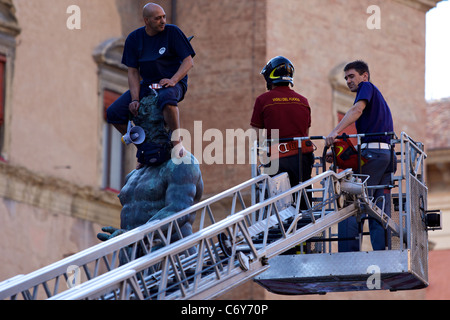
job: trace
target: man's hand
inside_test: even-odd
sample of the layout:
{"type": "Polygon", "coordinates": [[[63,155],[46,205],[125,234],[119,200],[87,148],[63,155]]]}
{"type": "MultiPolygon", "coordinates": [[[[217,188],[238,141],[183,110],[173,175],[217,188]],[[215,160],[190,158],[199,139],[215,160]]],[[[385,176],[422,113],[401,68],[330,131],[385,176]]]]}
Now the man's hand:
{"type": "Polygon", "coordinates": [[[137,100],[133,101],[129,104],[129,110],[133,115],[134,116],[136,117],[138,114],[139,109],[140,105],[139,101],[135,101],[137,100]]]}
{"type": "Polygon", "coordinates": [[[177,82],[171,79],[165,79],[167,78],[163,79],[158,83],[163,87],[174,87],[177,83],[177,82]]]}
{"type": "Polygon", "coordinates": [[[327,147],[331,146],[334,142],[336,138],[339,135],[333,131],[334,132],[332,132],[326,137],[325,142],[325,143],[327,147]]]}
{"type": "Polygon", "coordinates": [[[184,59],[177,72],[169,79],[166,78],[161,80],[159,83],[162,87],[173,87],[187,75],[190,69],[192,69],[194,64],[192,56],[189,56],[184,59]]]}
{"type": "Polygon", "coordinates": [[[360,117],[365,109],[367,102],[366,100],[360,100],[355,103],[349,111],[348,111],[340,122],[326,138],[326,147],[331,146],[336,138],[338,136],[339,132],[343,132],[346,128],[357,121],[360,117]]]}
{"type": "Polygon", "coordinates": [[[139,71],[138,69],[129,67],[128,70],[128,80],[131,98],[132,102],[129,105],[129,111],[135,116],[137,116],[139,107],[140,85],[140,76],[139,71]]]}

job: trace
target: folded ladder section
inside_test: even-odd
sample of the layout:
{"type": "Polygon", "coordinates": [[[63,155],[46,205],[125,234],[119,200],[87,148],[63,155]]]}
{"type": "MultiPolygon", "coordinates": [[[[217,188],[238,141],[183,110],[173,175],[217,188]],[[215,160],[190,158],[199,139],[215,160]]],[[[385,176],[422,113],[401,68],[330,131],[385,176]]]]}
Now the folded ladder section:
{"type": "Polygon", "coordinates": [[[120,267],[110,275],[106,274],[89,282],[83,283],[78,287],[52,297],[51,299],[170,299],[211,299],[252,278],[269,268],[268,260],[288,249],[356,213],[359,208],[354,204],[339,210],[335,205],[336,200],[326,201],[327,205],[321,206],[309,212],[317,217],[308,225],[298,228],[298,214],[294,206],[285,207],[280,211],[277,206],[287,197],[302,194],[304,188],[321,181],[325,186],[325,198],[334,196],[335,182],[352,172],[338,174],[328,171],[304,183],[242,210],[178,242],[171,244],[120,267]],[[269,239],[268,234],[274,228],[281,230],[278,239],[269,239]],[[194,247],[196,254],[190,256],[186,253],[194,247]]]}
{"type": "Polygon", "coordinates": [[[269,176],[263,175],[249,180],[188,208],[163,221],[153,221],[103,243],[99,244],[26,275],[18,275],[0,283],[0,299],[16,299],[33,300],[50,298],[72,288],[78,284],[89,282],[120,267],[137,259],[141,256],[154,251],[156,247],[167,246],[171,244],[171,238],[166,235],[176,233],[182,237],[177,220],[187,215],[195,214],[199,222],[198,232],[214,224],[219,220],[218,215],[213,207],[215,203],[226,198],[231,200],[229,215],[231,215],[251,205],[245,202],[244,195],[257,185],[262,195],[266,192],[269,176]]]}

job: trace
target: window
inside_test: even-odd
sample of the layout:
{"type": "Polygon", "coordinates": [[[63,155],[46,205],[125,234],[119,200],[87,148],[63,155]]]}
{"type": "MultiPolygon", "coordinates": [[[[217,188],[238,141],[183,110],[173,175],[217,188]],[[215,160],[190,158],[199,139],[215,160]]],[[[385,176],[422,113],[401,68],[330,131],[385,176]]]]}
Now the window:
{"type": "Polygon", "coordinates": [[[16,37],[20,34],[21,30],[15,14],[15,8],[12,0],[0,0],[0,160],[4,161],[7,157],[9,149],[10,133],[8,117],[11,117],[11,103],[10,105],[12,79],[13,79],[16,44],[16,37]]]}
{"type": "MultiPolygon", "coordinates": [[[[5,115],[5,74],[6,60],[6,56],[1,54],[0,55],[0,150],[4,149],[3,148],[3,144],[5,115]]],[[[0,154],[0,160],[4,160],[3,159],[0,154]]]]}
{"type": "MultiPolygon", "coordinates": [[[[336,126],[342,119],[345,115],[348,110],[353,106],[354,98],[354,94],[348,88],[345,80],[344,79],[344,74],[343,70],[346,64],[344,63],[335,67],[330,73],[329,77],[330,83],[332,87],[332,113],[334,118],[334,122],[333,126],[336,126]]],[[[355,124],[350,125],[352,126],[347,127],[344,131],[339,133],[340,134],[345,133],[349,135],[357,133],[355,124]]],[[[356,145],[358,139],[351,139],[352,143],[356,145]]]]}
{"type": "Polygon", "coordinates": [[[97,63],[99,68],[99,92],[100,122],[99,124],[102,129],[101,136],[101,168],[99,171],[101,184],[101,188],[115,192],[119,192],[123,186],[126,175],[134,169],[136,165],[136,147],[133,145],[125,146],[121,141],[121,135],[112,125],[107,123],[106,118],[106,109],[124,92],[128,90],[127,68],[121,64],[121,59],[125,40],[122,38],[114,38],[101,43],[94,52],[93,57],[97,63]]]}
{"type": "Polygon", "coordinates": [[[117,93],[106,89],[103,93],[104,118],[103,131],[103,179],[102,188],[117,192],[122,188],[124,181],[124,167],[125,155],[124,157],[125,149],[123,144],[121,141],[121,134],[110,124],[106,122],[106,109],[121,95],[117,93]]]}

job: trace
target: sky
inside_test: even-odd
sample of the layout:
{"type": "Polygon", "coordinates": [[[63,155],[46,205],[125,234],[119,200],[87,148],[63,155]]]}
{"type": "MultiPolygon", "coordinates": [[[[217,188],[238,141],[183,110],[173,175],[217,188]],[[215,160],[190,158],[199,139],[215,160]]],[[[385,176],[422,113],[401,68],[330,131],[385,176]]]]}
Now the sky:
{"type": "Polygon", "coordinates": [[[449,78],[450,72],[450,1],[446,0],[438,3],[436,8],[434,8],[427,13],[426,20],[426,58],[425,97],[428,100],[432,100],[450,97],[450,82],[449,78]]]}

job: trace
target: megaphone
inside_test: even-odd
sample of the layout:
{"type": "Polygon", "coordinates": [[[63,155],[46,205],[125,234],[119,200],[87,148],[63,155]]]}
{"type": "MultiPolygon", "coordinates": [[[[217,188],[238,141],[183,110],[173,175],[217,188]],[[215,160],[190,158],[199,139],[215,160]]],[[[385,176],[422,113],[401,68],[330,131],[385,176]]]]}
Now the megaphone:
{"type": "Polygon", "coordinates": [[[144,131],[142,127],[132,125],[131,121],[129,121],[128,126],[127,133],[121,138],[122,142],[126,145],[128,145],[132,143],[137,145],[143,143],[145,139],[146,136],[144,131]]]}

